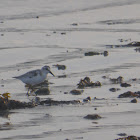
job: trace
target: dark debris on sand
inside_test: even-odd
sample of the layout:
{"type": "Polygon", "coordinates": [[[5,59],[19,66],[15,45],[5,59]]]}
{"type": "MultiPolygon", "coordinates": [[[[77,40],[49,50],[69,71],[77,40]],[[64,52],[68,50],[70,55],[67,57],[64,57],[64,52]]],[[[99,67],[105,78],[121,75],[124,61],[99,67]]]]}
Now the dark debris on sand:
{"type": "Polygon", "coordinates": [[[122,83],[124,78],[121,76],[117,77],[119,78],[111,78],[109,79],[111,83],[112,82],[114,84],[118,84],[122,83]]]}
{"type": "Polygon", "coordinates": [[[127,136],[129,137],[124,137],[116,139],[114,140],[140,140],[140,137],[134,136],[127,136]]]}
{"type": "Polygon", "coordinates": [[[41,100],[40,105],[46,105],[50,106],[55,105],[64,105],[65,104],[66,105],[73,104],[75,104],[73,105],[78,104],[82,102],[80,100],[76,100],[64,101],[58,101],[50,99],[48,99],[46,100],[42,101],[41,100]]]}
{"type": "Polygon", "coordinates": [[[114,92],[119,91],[121,89],[119,88],[110,88],[109,91],[114,92]]]}
{"type": "Polygon", "coordinates": [[[121,83],[120,86],[123,87],[130,87],[131,85],[132,84],[125,83],[121,83]]]}
{"type": "Polygon", "coordinates": [[[73,95],[81,95],[83,92],[83,90],[79,90],[73,89],[75,90],[71,90],[70,93],[73,95]]]}
{"type": "Polygon", "coordinates": [[[1,111],[5,110],[18,109],[28,108],[32,108],[36,106],[37,105],[31,102],[25,103],[27,102],[22,102],[14,100],[9,100],[0,98],[0,109],[1,111]]]}
{"type": "Polygon", "coordinates": [[[127,92],[126,92],[122,94],[119,95],[118,98],[122,98],[135,97],[139,98],[140,96],[140,91],[134,92],[129,91],[127,92]]]}
{"type": "Polygon", "coordinates": [[[138,41],[133,41],[129,43],[124,45],[105,45],[108,47],[112,47],[110,48],[116,47],[114,48],[125,47],[140,47],[140,42],[138,41]]]}
{"type": "Polygon", "coordinates": [[[89,56],[100,55],[108,56],[109,55],[108,51],[104,51],[103,53],[91,51],[88,52],[87,53],[86,51],[85,56],[89,56]]]}
{"type": "Polygon", "coordinates": [[[94,83],[91,81],[89,77],[85,77],[86,78],[79,80],[81,81],[77,84],[78,86],[78,88],[93,87],[101,87],[101,83],[98,81],[94,83]]]}
{"type": "Polygon", "coordinates": [[[65,70],[66,68],[66,66],[65,65],[61,65],[57,64],[52,66],[56,67],[58,70],[65,70]]]}
{"type": "Polygon", "coordinates": [[[84,119],[97,120],[102,118],[100,115],[96,114],[89,114],[83,118],[86,118],[84,119]]]}
{"type": "Polygon", "coordinates": [[[138,102],[137,99],[133,99],[132,98],[131,103],[137,103],[138,102]]]}
{"type": "Polygon", "coordinates": [[[46,105],[50,106],[55,105],[68,105],[73,104],[71,105],[79,104],[82,102],[79,100],[61,101],[58,101],[50,99],[48,99],[43,101],[39,101],[38,104],[37,104],[33,102],[27,102],[29,103],[25,102],[19,102],[21,101],[12,100],[4,101],[0,99],[0,111],[2,111],[14,109],[19,109],[32,108],[38,105],[46,105]]]}

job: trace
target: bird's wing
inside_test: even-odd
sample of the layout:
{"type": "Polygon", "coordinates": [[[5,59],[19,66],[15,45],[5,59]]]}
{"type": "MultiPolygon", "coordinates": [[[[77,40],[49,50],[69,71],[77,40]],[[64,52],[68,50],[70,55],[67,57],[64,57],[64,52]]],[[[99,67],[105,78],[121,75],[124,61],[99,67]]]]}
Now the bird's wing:
{"type": "Polygon", "coordinates": [[[16,77],[12,77],[15,78],[20,79],[22,77],[27,77],[31,78],[37,76],[39,73],[41,76],[41,70],[37,69],[39,70],[33,70],[26,73],[22,75],[16,77]]]}

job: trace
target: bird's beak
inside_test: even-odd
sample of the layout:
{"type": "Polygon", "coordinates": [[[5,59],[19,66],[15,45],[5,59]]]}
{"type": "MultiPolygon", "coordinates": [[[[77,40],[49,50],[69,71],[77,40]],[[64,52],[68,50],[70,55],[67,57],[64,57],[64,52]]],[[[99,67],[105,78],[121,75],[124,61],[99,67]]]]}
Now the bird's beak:
{"type": "Polygon", "coordinates": [[[55,76],[50,70],[49,73],[53,75],[55,78],[55,76]]]}

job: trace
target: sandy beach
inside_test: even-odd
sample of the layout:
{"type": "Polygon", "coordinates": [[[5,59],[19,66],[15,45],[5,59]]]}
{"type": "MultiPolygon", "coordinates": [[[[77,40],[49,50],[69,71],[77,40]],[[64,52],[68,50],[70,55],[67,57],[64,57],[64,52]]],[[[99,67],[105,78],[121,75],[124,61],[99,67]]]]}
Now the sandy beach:
{"type": "Polygon", "coordinates": [[[19,0],[21,1],[13,0],[0,0],[0,90],[0,94],[7,92],[11,94],[11,100],[17,100],[23,102],[30,102],[36,99],[35,93],[29,97],[26,95],[27,89],[24,83],[11,77],[23,74],[31,70],[38,69],[45,65],[51,66],[51,71],[55,74],[55,78],[49,73],[47,79],[49,83],[48,89],[50,94],[36,95],[42,101],[46,100],[65,101],[70,101],[77,100],[81,102],[77,104],[64,104],[54,105],[40,104],[33,108],[15,109],[0,111],[0,140],[20,140],[24,139],[28,140],[32,139],[37,140],[112,140],[132,135],[140,137],[139,131],[140,127],[140,101],[139,97],[140,85],[140,41],[140,17],[139,12],[140,4],[139,0],[88,0],[72,0],[68,1],[62,0],[19,0]],[[90,84],[79,89],[77,84],[86,77],[90,77],[90,84]],[[88,119],[84,116],[96,114],[102,117],[98,119],[88,119]],[[129,91],[132,96],[122,98],[118,98],[120,94],[125,93],[129,91]],[[76,90],[83,91],[78,95],[72,94],[71,90],[76,90]],[[58,69],[57,65],[64,65],[65,69],[58,69]],[[116,81],[119,76],[123,77],[123,81],[116,81]],[[94,85],[100,81],[101,86],[94,85]],[[136,103],[130,102],[136,98],[136,103]],[[92,100],[85,100],[88,96],[92,100]],[[125,84],[124,88],[122,84],[125,84]]]}

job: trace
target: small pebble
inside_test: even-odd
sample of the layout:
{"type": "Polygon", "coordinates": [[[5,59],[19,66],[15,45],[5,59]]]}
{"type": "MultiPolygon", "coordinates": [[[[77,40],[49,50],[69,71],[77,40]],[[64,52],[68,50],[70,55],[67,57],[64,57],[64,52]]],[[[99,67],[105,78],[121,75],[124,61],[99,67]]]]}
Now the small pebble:
{"type": "Polygon", "coordinates": [[[137,99],[133,99],[132,98],[131,103],[137,103],[137,99]]]}
{"type": "Polygon", "coordinates": [[[96,120],[102,118],[100,115],[96,114],[89,114],[83,118],[87,119],[96,120]]]}
{"type": "Polygon", "coordinates": [[[70,24],[73,26],[78,26],[78,23],[72,23],[74,24],[70,24]]]}
{"type": "Polygon", "coordinates": [[[61,35],[66,35],[66,33],[64,32],[62,32],[61,35]]]}
{"type": "Polygon", "coordinates": [[[123,87],[130,87],[131,85],[127,83],[121,83],[120,86],[123,87]]]}

